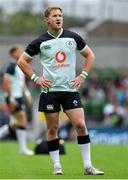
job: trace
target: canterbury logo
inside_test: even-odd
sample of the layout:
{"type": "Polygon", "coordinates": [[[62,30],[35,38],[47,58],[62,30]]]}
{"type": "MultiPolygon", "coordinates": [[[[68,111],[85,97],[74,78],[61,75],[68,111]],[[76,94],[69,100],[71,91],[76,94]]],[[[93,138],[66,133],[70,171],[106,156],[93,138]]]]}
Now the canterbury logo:
{"type": "Polygon", "coordinates": [[[53,110],[54,109],[54,105],[50,104],[49,104],[46,106],[47,110],[53,110]]]}
{"type": "Polygon", "coordinates": [[[66,53],[62,51],[60,51],[56,53],[55,58],[57,62],[62,63],[66,60],[66,53]]]}

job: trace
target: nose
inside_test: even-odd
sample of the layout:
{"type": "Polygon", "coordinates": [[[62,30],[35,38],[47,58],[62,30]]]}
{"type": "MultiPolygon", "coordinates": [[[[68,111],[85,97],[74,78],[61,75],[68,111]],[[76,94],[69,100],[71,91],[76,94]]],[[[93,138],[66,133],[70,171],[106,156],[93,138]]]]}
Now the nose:
{"type": "Polygon", "coordinates": [[[58,14],[57,19],[58,20],[62,19],[61,18],[58,14]]]}

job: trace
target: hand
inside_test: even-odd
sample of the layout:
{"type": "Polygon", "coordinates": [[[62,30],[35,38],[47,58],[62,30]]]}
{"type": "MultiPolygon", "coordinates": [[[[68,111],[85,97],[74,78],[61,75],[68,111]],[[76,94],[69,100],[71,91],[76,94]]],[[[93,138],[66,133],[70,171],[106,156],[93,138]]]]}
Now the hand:
{"type": "Polygon", "coordinates": [[[11,110],[14,110],[18,105],[17,101],[13,98],[10,98],[10,105],[9,105],[11,110]]]}
{"type": "Polygon", "coordinates": [[[78,75],[75,79],[71,80],[69,84],[70,84],[71,88],[75,89],[73,88],[75,88],[79,89],[82,83],[83,83],[85,79],[83,77],[79,76],[78,75]]]}
{"type": "Polygon", "coordinates": [[[47,88],[51,87],[52,83],[52,81],[47,79],[42,76],[40,77],[35,81],[36,85],[38,85],[42,87],[43,88],[47,88]]]}

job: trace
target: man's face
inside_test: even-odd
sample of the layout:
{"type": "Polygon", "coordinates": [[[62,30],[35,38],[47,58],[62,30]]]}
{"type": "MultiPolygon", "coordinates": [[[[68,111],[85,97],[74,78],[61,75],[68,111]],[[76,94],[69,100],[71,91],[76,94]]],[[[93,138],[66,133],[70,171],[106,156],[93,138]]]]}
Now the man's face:
{"type": "Polygon", "coordinates": [[[23,49],[18,48],[20,49],[15,50],[11,55],[13,59],[17,61],[21,55],[23,51],[21,50],[23,49]]]}
{"type": "Polygon", "coordinates": [[[55,30],[60,30],[62,28],[63,22],[63,17],[62,12],[58,9],[53,9],[53,11],[52,9],[48,18],[46,18],[46,19],[48,26],[51,26],[49,27],[55,30]]]}

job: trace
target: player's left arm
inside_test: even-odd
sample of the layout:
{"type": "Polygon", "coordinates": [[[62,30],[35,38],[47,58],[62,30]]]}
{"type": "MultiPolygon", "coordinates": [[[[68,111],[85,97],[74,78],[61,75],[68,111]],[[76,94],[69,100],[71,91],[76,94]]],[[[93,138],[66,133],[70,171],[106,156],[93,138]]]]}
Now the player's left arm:
{"type": "Polygon", "coordinates": [[[95,57],[94,53],[89,46],[86,45],[86,46],[82,52],[81,51],[81,55],[85,58],[85,63],[82,70],[88,73],[89,73],[93,65],[95,57]]]}
{"type": "Polygon", "coordinates": [[[70,82],[73,89],[74,88],[79,88],[81,85],[85,80],[88,75],[88,74],[90,71],[93,65],[95,57],[94,53],[91,49],[91,48],[86,45],[86,47],[82,50],[81,55],[85,58],[85,62],[83,66],[81,74],[79,75],[74,79],[70,82]]]}

